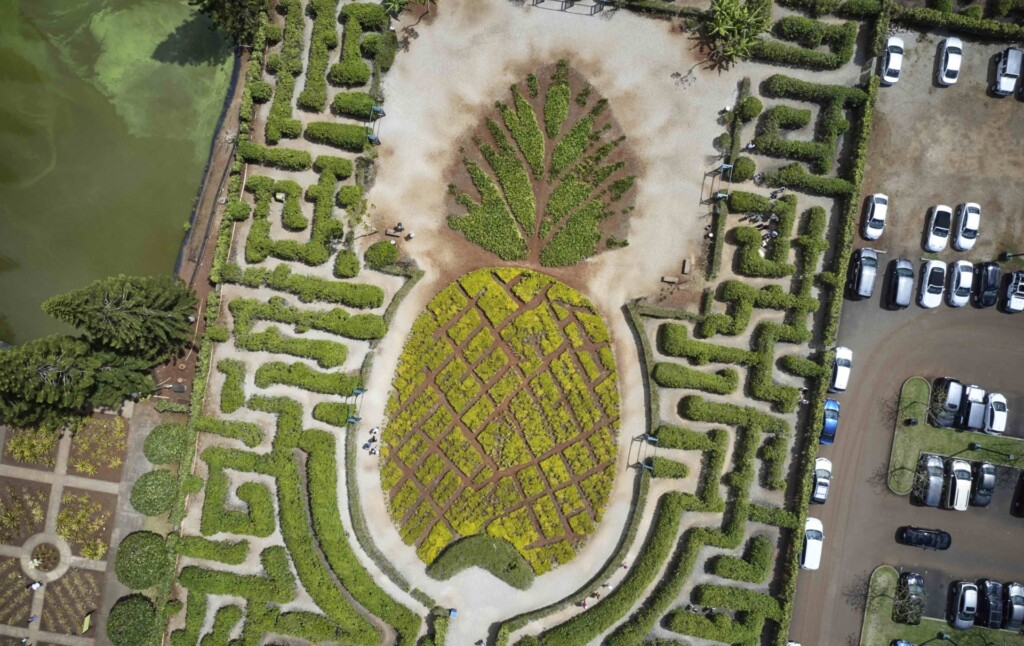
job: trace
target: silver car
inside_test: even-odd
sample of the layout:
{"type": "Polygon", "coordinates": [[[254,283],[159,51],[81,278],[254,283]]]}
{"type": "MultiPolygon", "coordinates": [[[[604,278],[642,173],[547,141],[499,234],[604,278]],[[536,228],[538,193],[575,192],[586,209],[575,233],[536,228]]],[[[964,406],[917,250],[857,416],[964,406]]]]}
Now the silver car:
{"type": "Polygon", "coordinates": [[[1010,582],[1005,585],[1006,592],[1004,614],[1004,629],[1009,630],[1015,633],[1019,632],[1024,622],[1024,586],[1016,582],[1010,582]]]}
{"type": "Polygon", "coordinates": [[[980,206],[976,203],[968,203],[958,205],[957,210],[957,222],[956,231],[953,240],[953,248],[959,251],[967,251],[973,248],[979,232],[981,211],[980,206]]]}
{"type": "Polygon", "coordinates": [[[827,500],[832,473],[832,464],[830,460],[826,458],[820,457],[815,459],[814,484],[811,497],[812,502],[819,504],[823,504],[827,500]]]}
{"type": "Polygon", "coordinates": [[[937,253],[945,250],[950,233],[952,222],[952,210],[949,206],[940,204],[932,207],[927,225],[927,241],[925,247],[927,251],[937,253]]]}
{"type": "Polygon", "coordinates": [[[863,231],[863,237],[867,240],[877,240],[881,235],[884,229],[889,201],[887,196],[881,193],[877,193],[872,195],[868,198],[867,207],[864,218],[863,231]]]}
{"type": "Polygon", "coordinates": [[[972,290],[974,272],[973,266],[969,261],[961,260],[950,264],[949,269],[949,287],[947,293],[947,298],[948,304],[952,307],[964,307],[969,301],[972,290]]]}
{"type": "Polygon", "coordinates": [[[978,588],[974,583],[967,581],[958,581],[954,587],[954,594],[955,606],[952,610],[951,624],[958,630],[966,630],[973,627],[978,607],[978,588]]]}
{"type": "Polygon", "coordinates": [[[946,264],[937,260],[929,260],[922,265],[921,276],[919,283],[919,294],[918,301],[920,306],[924,308],[935,308],[941,304],[946,278],[946,264]]]}

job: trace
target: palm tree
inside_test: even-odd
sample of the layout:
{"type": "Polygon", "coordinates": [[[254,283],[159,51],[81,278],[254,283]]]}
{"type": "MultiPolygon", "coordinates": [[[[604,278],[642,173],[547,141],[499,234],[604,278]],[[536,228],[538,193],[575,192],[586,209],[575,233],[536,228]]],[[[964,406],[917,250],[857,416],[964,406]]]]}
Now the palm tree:
{"type": "Polygon", "coordinates": [[[729,63],[739,58],[746,58],[762,33],[768,30],[770,22],[769,4],[759,0],[713,0],[711,8],[703,25],[703,31],[713,47],[708,59],[721,63],[729,63]]]}

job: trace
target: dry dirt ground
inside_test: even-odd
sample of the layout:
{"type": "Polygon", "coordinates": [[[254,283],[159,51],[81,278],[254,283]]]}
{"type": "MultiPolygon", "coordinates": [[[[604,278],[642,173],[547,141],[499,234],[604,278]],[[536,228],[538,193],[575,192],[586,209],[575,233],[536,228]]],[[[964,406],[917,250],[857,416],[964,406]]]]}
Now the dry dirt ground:
{"type": "Polygon", "coordinates": [[[380,164],[375,187],[369,195],[374,226],[381,230],[399,221],[417,237],[401,246],[427,273],[402,305],[375,359],[373,375],[359,413],[365,422],[381,421],[391,378],[407,332],[427,301],[452,279],[472,269],[499,263],[496,257],[472,253],[447,226],[445,203],[449,178],[445,173],[459,156],[458,143],[474,130],[496,100],[506,98],[509,85],[564,56],[604,96],[626,135],[640,167],[636,191],[636,210],[629,223],[628,248],[605,252],[573,268],[549,273],[583,291],[602,313],[612,335],[621,378],[620,473],[602,524],[577,559],[538,580],[528,594],[520,593],[488,576],[470,570],[442,584],[426,577],[413,549],[403,544],[384,507],[375,459],[360,452],[359,483],[364,510],[378,545],[415,586],[422,586],[444,606],[459,608],[459,619],[452,627],[454,643],[471,643],[485,636],[487,626],[494,621],[550,603],[571,592],[607,559],[618,539],[628,511],[633,473],[627,469],[629,439],[644,429],[644,399],[636,345],[619,308],[631,298],[658,293],[661,275],[679,275],[682,260],[699,256],[707,209],[701,202],[704,173],[718,164],[712,142],[721,130],[716,112],[733,101],[741,73],[720,74],[692,68],[699,60],[685,35],[673,31],[673,24],[620,12],[591,17],[507,4],[453,0],[444,4],[428,26],[417,25],[408,51],[401,53],[385,81],[387,116],[380,126],[380,164]]]}
{"type": "Polygon", "coordinates": [[[1016,126],[1024,116],[1024,103],[1016,97],[996,98],[986,91],[993,81],[994,58],[1001,46],[965,41],[965,55],[960,80],[952,87],[938,87],[934,81],[938,48],[943,38],[932,34],[903,34],[907,55],[900,81],[894,86],[881,88],[876,110],[867,170],[863,184],[864,197],[877,191],[889,195],[890,206],[885,233],[876,247],[884,248],[892,258],[905,257],[915,261],[925,253],[922,244],[928,210],[937,203],[954,206],[967,200],[979,203],[983,211],[979,239],[971,252],[957,252],[949,248],[937,257],[948,262],[964,259],[974,262],[993,260],[1002,250],[1015,249],[1024,239],[1024,224],[1019,216],[1024,197],[1024,175],[1021,171],[1024,130],[1016,126]]]}

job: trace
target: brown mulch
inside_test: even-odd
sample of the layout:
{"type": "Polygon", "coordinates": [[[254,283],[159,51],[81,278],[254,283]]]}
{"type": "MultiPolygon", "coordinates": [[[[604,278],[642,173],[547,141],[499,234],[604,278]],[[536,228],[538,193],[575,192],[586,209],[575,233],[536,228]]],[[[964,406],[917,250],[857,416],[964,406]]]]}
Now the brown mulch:
{"type": "MultiPolygon", "coordinates": [[[[103,581],[100,573],[74,568],[56,581],[46,584],[43,608],[40,619],[42,631],[78,636],[85,616],[90,612],[99,609],[103,581]]],[[[89,630],[84,636],[94,636],[96,623],[94,619],[89,630]]]]}

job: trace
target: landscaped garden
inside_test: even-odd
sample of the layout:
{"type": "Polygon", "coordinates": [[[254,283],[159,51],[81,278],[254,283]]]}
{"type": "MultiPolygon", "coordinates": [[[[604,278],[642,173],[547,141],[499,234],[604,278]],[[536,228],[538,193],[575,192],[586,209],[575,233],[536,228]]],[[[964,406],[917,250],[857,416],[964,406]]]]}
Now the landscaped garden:
{"type": "Polygon", "coordinates": [[[574,289],[541,274],[520,268],[483,269],[467,274],[435,296],[414,325],[398,367],[383,438],[381,476],[384,490],[389,493],[389,509],[406,543],[415,544],[421,559],[430,564],[447,548],[465,553],[461,568],[473,566],[472,553],[459,547],[459,540],[482,533],[512,543],[537,575],[572,559],[578,546],[600,521],[614,478],[619,401],[616,368],[606,328],[591,304],[574,289]]]}

